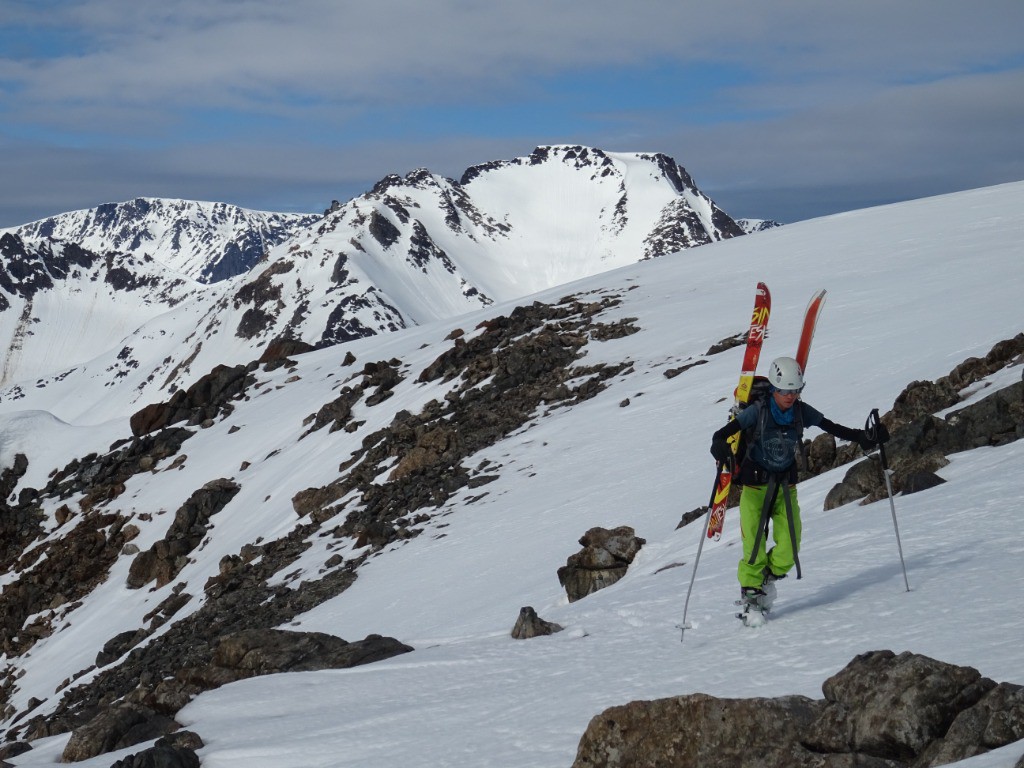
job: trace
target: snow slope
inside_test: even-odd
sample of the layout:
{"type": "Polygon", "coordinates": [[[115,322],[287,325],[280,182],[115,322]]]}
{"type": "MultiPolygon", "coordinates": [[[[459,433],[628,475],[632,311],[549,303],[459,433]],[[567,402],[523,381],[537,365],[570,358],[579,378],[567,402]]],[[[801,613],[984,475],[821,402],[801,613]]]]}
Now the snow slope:
{"type": "MultiPolygon", "coordinates": [[[[888,502],[822,511],[823,498],[845,468],[805,482],[798,490],[804,515],[803,579],[781,581],[774,617],[764,629],[747,631],[733,617],[739,537],[736,512],[729,512],[722,540],[704,546],[688,615],[694,626],[681,644],[678,624],[700,537],[696,525],[676,530],[681,514],[706,503],[712,478],[709,435],[724,420],[743,351],[704,357],[710,345],[745,329],[757,280],[769,283],[774,305],[763,360],[793,351],[805,302],[820,287],[830,291],[810,361],[806,399],[835,421],[858,427],[873,406],[885,411],[909,381],[944,376],[956,363],[1022,331],[1024,182],[802,222],[620,269],[531,297],[549,303],[571,293],[622,297],[601,319],[636,318],[639,334],[588,345],[584,364],[630,360],[634,365],[594,399],[549,413],[471,460],[500,464],[500,478],[480,491],[462,492],[436,511],[420,537],[392,545],[362,567],[354,587],[288,625],[356,640],[370,633],[392,635],[416,648],[415,652],[353,670],[278,675],[241,682],[201,695],[177,719],[204,738],[203,768],[358,766],[569,766],[588,720],[611,704],[697,692],[730,697],[820,694],[821,683],[859,653],[876,649],[907,650],[974,667],[995,680],[1024,684],[1024,651],[1012,611],[1024,573],[1024,542],[1007,532],[1019,529],[1024,442],[958,454],[941,473],[947,484],[896,501],[911,590],[904,588],[888,502]],[[555,575],[589,527],[630,525],[648,542],[622,582],[569,605],[555,575]],[[508,637],[521,606],[567,628],[554,636],[519,642],[508,637]],[[708,362],[668,379],[665,370],[702,359],[708,362]]],[[[338,463],[401,407],[415,411],[450,385],[403,380],[386,407],[360,411],[368,424],[353,434],[317,432],[300,442],[303,418],[335,395],[347,351],[361,361],[397,358],[416,373],[451,345],[444,337],[514,307],[505,303],[469,315],[302,356],[296,369],[261,373],[261,393],[188,443],[182,469],[132,478],[118,504],[124,513],[174,509],[193,489],[216,477],[235,477],[243,491],[214,519],[210,539],[178,577],[196,595],[223,557],[259,536],[279,536],[297,523],[289,501],[296,491],[333,480],[338,463]]],[[[128,591],[123,585],[130,558],[122,557],[107,584],[61,621],[67,626],[12,662],[23,670],[13,702],[21,710],[32,696],[44,700],[34,714],[53,708],[57,684],[90,664],[105,640],[135,625],[170,589],[128,591]]],[[[44,482],[48,469],[124,434],[127,414],[90,429],[8,409],[0,413],[0,463],[7,466],[17,450],[30,455],[28,484],[44,482]]],[[[298,561],[307,579],[319,575],[330,553],[352,554],[352,544],[320,540],[298,561]]],[[[12,764],[43,767],[57,761],[68,734],[38,741],[12,764]]],[[[1010,768],[1024,751],[1022,743],[961,763],[972,768],[1010,768]]],[[[163,534],[168,519],[157,511],[137,542],[143,549],[163,534]]],[[[992,376],[988,391],[1021,380],[1021,364],[992,376]]],[[[139,750],[139,746],[78,763],[95,768],[139,750]]]]}

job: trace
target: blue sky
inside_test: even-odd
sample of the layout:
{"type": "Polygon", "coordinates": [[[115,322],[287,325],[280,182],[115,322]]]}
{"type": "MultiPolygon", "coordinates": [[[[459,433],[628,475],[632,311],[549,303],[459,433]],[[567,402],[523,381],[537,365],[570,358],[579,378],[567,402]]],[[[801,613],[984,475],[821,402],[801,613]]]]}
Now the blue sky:
{"type": "Polygon", "coordinates": [[[612,151],[665,152],[687,168],[699,186],[733,216],[793,221],[866,206],[1024,179],[1024,4],[1016,0],[915,0],[836,3],[741,0],[721,4],[683,0],[518,0],[514,3],[467,0],[219,0],[168,0],[158,4],[124,0],[2,0],[0,23],[0,228],[53,214],[143,196],[214,200],[273,211],[318,211],[369,189],[380,177],[424,167],[457,179],[469,165],[528,154],[537,144],[580,143],[612,151]]]}

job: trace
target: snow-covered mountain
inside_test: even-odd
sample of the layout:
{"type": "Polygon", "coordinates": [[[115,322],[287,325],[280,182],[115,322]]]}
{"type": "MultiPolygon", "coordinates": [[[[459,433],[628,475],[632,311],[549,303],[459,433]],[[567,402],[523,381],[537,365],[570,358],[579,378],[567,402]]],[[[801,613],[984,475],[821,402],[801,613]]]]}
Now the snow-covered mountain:
{"type": "Polygon", "coordinates": [[[254,212],[223,204],[139,198],[133,201],[63,214],[4,231],[0,236],[0,337],[4,362],[0,383],[9,387],[4,396],[17,399],[26,389],[64,378],[72,368],[104,355],[102,379],[107,387],[140,364],[124,341],[148,322],[187,302],[207,303],[222,291],[206,284],[245,274],[272,246],[322,217],[254,212]]]}
{"type": "Polygon", "coordinates": [[[7,230],[27,241],[57,241],[71,243],[99,254],[122,253],[144,262],[155,261],[171,270],[201,283],[212,283],[242,274],[251,269],[270,248],[291,237],[297,230],[313,224],[321,216],[309,214],[287,214],[253,211],[222,203],[146,198],[138,198],[132,201],[105,204],[95,208],[61,214],[7,230]]]}
{"type": "MultiPolygon", "coordinates": [[[[774,303],[762,360],[792,352],[806,300],[822,286],[830,291],[811,356],[805,398],[835,421],[858,427],[872,407],[887,412],[898,398],[923,408],[921,396],[899,398],[910,383],[934,380],[1021,333],[1023,182],[808,221],[640,263],[507,301],[497,291],[505,277],[479,269],[494,302],[463,315],[238,369],[222,369],[130,423],[131,376],[93,388],[84,368],[67,374],[68,387],[39,387],[28,411],[6,397],[0,403],[1,556],[0,717],[14,766],[48,766],[81,749],[117,722],[126,727],[80,766],[104,768],[153,744],[172,718],[202,741],[191,741],[204,765],[258,768],[363,766],[569,766],[588,721],[612,704],[699,692],[722,697],[820,695],[823,682],[858,654],[872,650],[913,651],[976,669],[996,681],[1024,684],[1024,657],[1013,612],[1024,570],[1017,536],[1024,443],[1009,436],[949,457],[938,486],[895,499],[911,589],[904,588],[888,501],[823,510],[825,498],[850,467],[841,466],[801,483],[804,579],[782,581],[774,618],[754,634],[733,619],[739,530],[732,510],[721,541],[704,543],[698,572],[692,569],[702,533],[679,518],[707,501],[711,483],[710,433],[724,421],[742,350],[709,351],[746,328],[755,283],[768,282],[774,303]],[[620,582],[571,603],[556,577],[585,531],[629,525],[645,543],[620,582]],[[283,628],[324,646],[332,635],[387,660],[354,667],[239,678],[275,669],[272,649],[256,645],[248,630],[283,628]],[[509,633],[524,605],[565,629],[548,637],[513,641],[509,633]],[[696,575],[685,644],[676,628],[692,576],[696,575]],[[74,389],[83,418],[56,417],[74,389]]],[[[951,426],[984,397],[1020,386],[1024,359],[1011,353],[969,385],[939,387],[954,403],[936,414],[951,426]]],[[[346,225],[360,216],[402,221],[382,199],[354,203],[305,235],[324,253],[343,246],[346,225]]],[[[1024,751],[1021,742],[963,762],[971,768],[1011,768],[1024,751]]],[[[523,226],[474,196],[476,238],[490,223],[523,226]]],[[[527,166],[510,164],[464,181],[468,190],[494,172],[509,189],[527,166]]],[[[412,223],[419,193],[418,187],[401,202],[412,223]]],[[[317,256],[299,255],[292,270],[312,269],[317,256]]],[[[893,461],[912,443],[894,433],[893,461]]],[[[351,245],[342,264],[357,263],[363,252],[351,245]]],[[[435,197],[446,185],[421,179],[435,197]]]]}
{"type": "Polygon", "coordinates": [[[22,408],[52,408],[63,418],[105,419],[127,408],[161,399],[220,364],[235,365],[255,359],[276,339],[296,340],[318,348],[454,316],[625,265],[744,234],[737,224],[696,187],[684,169],[666,155],[606,152],[590,147],[539,147],[531,156],[470,168],[458,183],[423,170],[382,180],[372,190],[310,222],[199,204],[143,200],[74,214],[20,228],[21,241],[11,240],[10,250],[43,255],[68,238],[119,273],[135,274],[134,294],[121,303],[107,291],[96,294],[97,276],[91,273],[56,274],[29,299],[12,295],[3,322],[11,354],[0,402],[17,400],[22,408]],[[74,341],[52,343],[42,329],[61,327],[46,314],[68,294],[92,308],[97,301],[118,306],[108,323],[81,322],[74,341]],[[244,274],[204,286],[197,280],[224,266],[222,255],[245,238],[264,237],[272,225],[280,243],[268,248],[262,260],[244,274]],[[128,400],[98,397],[112,391],[115,379],[128,400]],[[26,347],[30,327],[37,353],[26,347]]]}
{"type": "Polygon", "coordinates": [[[751,234],[783,226],[782,224],[774,220],[752,219],[744,219],[736,220],[741,229],[747,234],[751,234]]]}
{"type": "Polygon", "coordinates": [[[125,374],[123,365],[134,366],[115,344],[135,331],[142,321],[165,313],[182,302],[203,296],[203,288],[149,258],[113,252],[96,253],[68,241],[26,240],[10,232],[0,235],[0,344],[3,350],[3,369],[0,384],[9,386],[4,396],[8,400],[47,376],[64,377],[73,366],[105,354],[115,361],[108,366],[106,380],[113,383],[125,374]]]}

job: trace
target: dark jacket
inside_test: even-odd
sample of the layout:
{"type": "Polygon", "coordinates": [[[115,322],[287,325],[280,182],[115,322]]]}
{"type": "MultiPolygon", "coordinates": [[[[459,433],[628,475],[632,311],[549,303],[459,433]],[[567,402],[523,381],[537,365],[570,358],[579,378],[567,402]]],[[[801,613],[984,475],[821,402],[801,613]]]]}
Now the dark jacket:
{"type": "Polygon", "coordinates": [[[745,456],[738,457],[741,462],[737,481],[744,485],[762,485],[767,483],[769,475],[774,474],[792,484],[797,481],[797,457],[802,449],[803,430],[807,427],[818,427],[840,439],[861,443],[865,438],[863,430],[853,429],[833,422],[807,403],[797,400],[791,410],[793,417],[789,423],[780,423],[774,418],[769,401],[752,403],[713,435],[713,442],[725,441],[732,435],[742,430],[747,430],[749,444],[745,456]]]}

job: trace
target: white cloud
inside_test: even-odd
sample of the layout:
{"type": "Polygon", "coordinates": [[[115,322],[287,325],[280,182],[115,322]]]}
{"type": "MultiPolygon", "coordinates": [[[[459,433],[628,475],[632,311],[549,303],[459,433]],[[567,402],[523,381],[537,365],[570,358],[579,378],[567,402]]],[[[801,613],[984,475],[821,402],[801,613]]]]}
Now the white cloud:
{"type": "MultiPolygon", "coordinates": [[[[159,190],[205,189],[245,205],[245,195],[314,187],[353,185],[420,166],[451,175],[476,162],[528,153],[536,143],[581,142],[618,150],[668,151],[706,183],[726,191],[814,187],[942,177],[937,191],[1020,178],[1021,74],[1024,69],[1024,3],[1002,0],[970,5],[951,0],[839,3],[745,0],[727,4],[650,0],[521,0],[515,4],[466,0],[378,0],[371,2],[236,0],[172,0],[156,6],[125,0],[85,0],[77,2],[17,5],[6,23],[31,31],[28,40],[53,30],[74,41],[62,55],[39,46],[40,56],[0,59],[0,113],[9,144],[38,165],[0,156],[0,174],[18,169],[24,190],[40,196],[91,184],[96,193],[76,207],[95,204],[103,189],[122,199],[159,190]],[[629,88],[645,89],[641,68],[657,66],[673,72],[678,81],[647,94],[642,110],[619,90],[602,91],[601,73],[628,73],[629,88]],[[468,115],[454,129],[425,123],[430,109],[468,115]],[[539,100],[565,106],[558,120],[530,109],[539,100]],[[397,140],[373,128],[406,120],[409,129],[397,140]],[[521,104],[526,119],[491,113],[506,104],[521,104]],[[584,82],[598,97],[551,90],[584,82]],[[69,176],[96,167],[89,178],[69,176]]],[[[0,202],[0,226],[14,223],[10,207],[25,198],[0,202]]]]}

